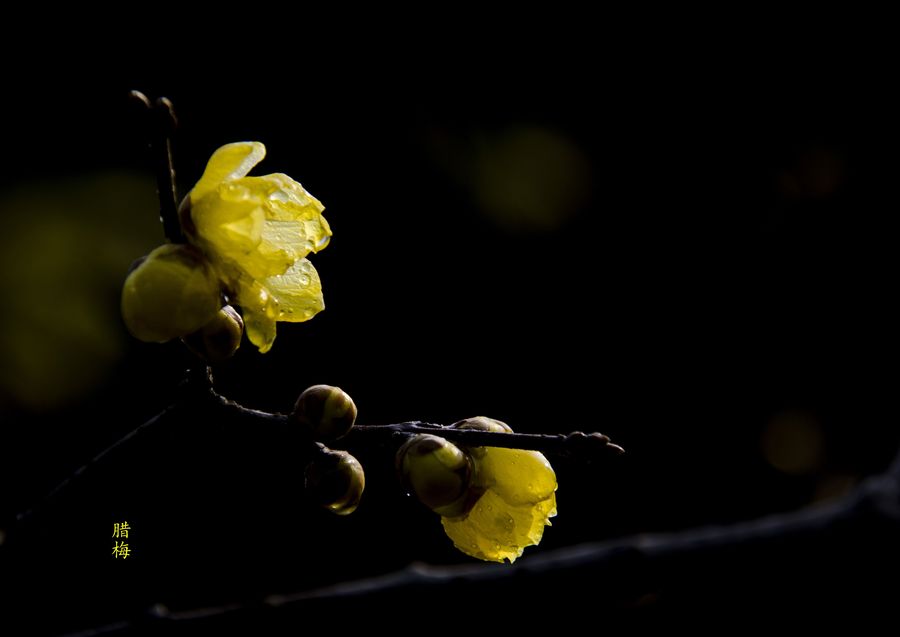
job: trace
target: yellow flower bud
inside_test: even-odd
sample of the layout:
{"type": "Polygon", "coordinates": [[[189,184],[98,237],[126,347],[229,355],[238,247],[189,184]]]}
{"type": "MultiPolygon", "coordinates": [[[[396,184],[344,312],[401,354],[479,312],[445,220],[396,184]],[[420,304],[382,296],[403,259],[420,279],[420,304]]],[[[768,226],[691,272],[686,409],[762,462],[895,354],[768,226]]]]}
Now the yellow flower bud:
{"type": "Polygon", "coordinates": [[[482,416],[462,420],[455,423],[449,427],[459,429],[471,429],[491,432],[506,433],[511,433],[514,431],[507,424],[497,420],[482,416]]]}
{"type": "Polygon", "coordinates": [[[396,458],[397,468],[404,486],[424,504],[441,515],[450,516],[462,515],[474,502],[478,495],[470,493],[472,469],[470,460],[467,455],[455,445],[441,437],[427,434],[420,434],[412,437],[398,450],[396,458]]]}
{"type": "Polygon", "coordinates": [[[122,317],[130,333],[140,340],[148,342],[164,342],[192,333],[211,321],[222,305],[222,296],[219,281],[202,255],[191,246],[167,244],[159,247],[152,252],[129,273],[123,287],[121,302],[122,317]]]}

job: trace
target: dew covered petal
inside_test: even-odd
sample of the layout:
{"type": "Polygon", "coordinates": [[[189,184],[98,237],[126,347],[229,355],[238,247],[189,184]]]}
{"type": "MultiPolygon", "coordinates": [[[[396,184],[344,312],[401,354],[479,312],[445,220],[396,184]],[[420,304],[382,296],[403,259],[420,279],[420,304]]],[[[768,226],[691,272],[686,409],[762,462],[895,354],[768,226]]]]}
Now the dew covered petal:
{"type": "Polygon", "coordinates": [[[537,451],[497,448],[486,448],[486,453],[480,460],[480,470],[491,482],[490,487],[498,490],[505,499],[514,504],[535,504],[545,500],[553,494],[557,486],[555,473],[544,455],[537,451]]]}
{"type": "MultiPolygon", "coordinates": [[[[471,556],[488,561],[513,561],[521,555],[525,547],[538,544],[542,538],[544,528],[557,513],[555,494],[557,485],[555,473],[544,455],[537,451],[488,447],[469,449],[475,470],[472,487],[483,492],[466,515],[455,517],[442,517],[442,523],[446,533],[458,549],[471,556]]],[[[495,431],[512,431],[505,423],[485,418],[476,418],[456,423],[453,427],[495,431]]]]}
{"type": "Polygon", "coordinates": [[[260,352],[265,353],[270,349],[275,340],[276,332],[277,303],[270,293],[256,280],[242,279],[238,286],[235,299],[242,309],[245,326],[245,331],[249,341],[259,348],[260,352]]]}
{"type": "Polygon", "coordinates": [[[328,223],[322,215],[325,206],[305,190],[302,185],[284,174],[277,173],[260,177],[247,177],[236,182],[258,194],[260,205],[264,207],[267,223],[263,235],[263,250],[287,250],[294,259],[305,257],[311,252],[318,252],[328,245],[332,232],[328,223]]]}
{"type": "Polygon", "coordinates": [[[267,278],[264,284],[277,303],[277,313],[276,320],[288,322],[302,322],[310,319],[325,308],[320,278],[312,263],[307,258],[299,259],[285,274],[267,278]]]}
{"type": "Polygon", "coordinates": [[[519,557],[527,546],[538,544],[542,537],[544,527],[548,524],[550,515],[555,513],[555,500],[535,505],[513,505],[506,501],[495,490],[487,490],[466,516],[453,518],[443,517],[442,522],[445,532],[457,548],[468,555],[483,560],[501,562],[507,560],[512,563],[519,557]]]}

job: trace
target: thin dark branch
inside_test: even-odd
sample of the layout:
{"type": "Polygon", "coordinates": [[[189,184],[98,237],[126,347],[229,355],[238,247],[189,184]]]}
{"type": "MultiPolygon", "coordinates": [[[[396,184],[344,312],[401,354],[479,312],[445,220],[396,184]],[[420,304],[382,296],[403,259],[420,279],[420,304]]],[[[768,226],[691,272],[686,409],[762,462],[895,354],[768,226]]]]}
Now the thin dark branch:
{"type": "MultiPolygon", "coordinates": [[[[485,446],[535,450],[551,454],[577,455],[593,458],[606,454],[615,455],[625,452],[622,448],[612,443],[608,437],[600,433],[541,434],[502,433],[444,427],[440,425],[415,421],[394,424],[369,426],[356,425],[349,434],[329,446],[340,449],[345,448],[387,446],[397,447],[407,438],[415,434],[424,433],[440,436],[459,444],[472,447],[485,446]]],[[[51,490],[39,503],[16,517],[17,522],[24,523],[96,465],[155,425],[168,419],[176,410],[191,405],[220,410],[232,418],[257,426],[278,427],[286,432],[294,430],[288,416],[247,408],[214,392],[210,369],[205,367],[189,370],[181,388],[182,397],[99,453],[51,490]]],[[[314,452],[319,446],[307,440],[309,453],[314,452]]]]}
{"type": "MultiPolygon", "coordinates": [[[[491,432],[468,429],[454,429],[440,425],[418,421],[400,423],[384,425],[357,425],[348,434],[331,445],[336,448],[382,445],[392,443],[399,444],[408,437],[418,434],[436,435],[459,444],[472,447],[484,446],[534,450],[550,454],[576,455],[592,458],[605,453],[616,455],[624,453],[624,448],[611,442],[608,436],[598,433],[575,432],[568,434],[534,434],[491,432]]],[[[290,426],[289,418],[285,415],[250,409],[214,393],[219,407],[240,418],[275,426],[290,426]]]]}
{"type": "MultiPolygon", "coordinates": [[[[608,436],[598,433],[586,434],[580,431],[567,434],[534,434],[494,432],[466,429],[457,429],[419,421],[410,421],[401,423],[384,425],[357,425],[345,436],[329,446],[337,448],[394,443],[400,443],[408,437],[418,434],[436,435],[456,443],[471,447],[483,446],[535,450],[550,454],[574,455],[592,458],[602,454],[618,455],[624,453],[624,448],[611,442],[608,436]]],[[[289,420],[286,415],[266,412],[250,409],[212,392],[219,407],[238,417],[275,426],[289,426],[289,420]]]]}
{"type": "MultiPolygon", "coordinates": [[[[492,432],[469,429],[457,429],[419,421],[410,421],[401,423],[385,425],[357,425],[348,434],[331,445],[336,448],[383,445],[392,443],[399,444],[408,437],[418,434],[436,435],[456,443],[471,447],[484,446],[534,450],[556,455],[571,455],[592,458],[605,454],[616,455],[624,453],[624,448],[611,442],[609,437],[600,433],[585,434],[579,431],[567,434],[533,434],[492,432]]],[[[212,397],[217,406],[234,416],[270,426],[290,427],[289,416],[251,409],[243,406],[216,393],[212,388],[212,379],[208,370],[204,373],[193,376],[191,381],[212,397]]]]}
{"type": "Polygon", "coordinates": [[[354,428],[346,438],[348,443],[360,439],[367,440],[372,438],[390,435],[395,438],[423,434],[437,435],[453,442],[472,447],[481,446],[535,450],[543,453],[585,456],[594,457],[601,453],[621,454],[625,452],[623,448],[611,442],[608,436],[598,433],[586,434],[580,431],[567,434],[534,434],[494,432],[465,429],[455,429],[434,424],[415,421],[382,426],[362,426],[354,428]]]}
{"type": "Polygon", "coordinates": [[[154,153],[156,166],[157,186],[159,197],[161,219],[163,223],[165,235],[172,243],[183,243],[185,240],[177,213],[177,196],[175,182],[175,174],[172,153],[171,139],[177,124],[172,104],[166,97],[159,97],[155,104],[156,126],[156,134],[154,138],[154,153]]]}
{"type": "Polygon", "coordinates": [[[170,405],[131,431],[103,450],[77,469],[69,476],[63,480],[36,504],[29,509],[16,515],[16,522],[20,524],[27,522],[35,513],[45,508],[61,493],[66,490],[69,486],[116,452],[121,450],[149,429],[168,418],[181,407],[178,402],[170,405]]]}
{"type": "Polygon", "coordinates": [[[183,243],[185,239],[178,217],[174,167],[171,142],[177,123],[172,103],[168,98],[160,97],[153,103],[140,91],[131,91],[130,95],[135,102],[144,106],[145,110],[149,110],[151,117],[149,136],[149,141],[154,163],[160,209],[160,215],[166,238],[173,243],[183,243]]]}

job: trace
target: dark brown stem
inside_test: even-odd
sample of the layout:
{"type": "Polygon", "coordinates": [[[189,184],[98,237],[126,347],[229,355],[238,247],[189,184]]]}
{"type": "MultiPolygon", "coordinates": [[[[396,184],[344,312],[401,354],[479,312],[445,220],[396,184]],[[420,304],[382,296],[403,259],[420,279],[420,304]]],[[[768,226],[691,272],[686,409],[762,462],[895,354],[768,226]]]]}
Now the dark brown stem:
{"type": "Polygon", "coordinates": [[[168,419],[173,413],[180,409],[182,403],[175,403],[168,406],[152,417],[97,454],[77,469],[69,476],[63,480],[46,495],[34,506],[16,516],[16,522],[20,524],[28,522],[36,512],[38,512],[54,501],[57,496],[79,479],[116,452],[121,450],[148,430],[158,423],[168,419]]]}
{"type": "MultiPolygon", "coordinates": [[[[458,444],[471,447],[485,446],[539,451],[547,454],[593,457],[603,454],[618,455],[624,453],[624,448],[611,442],[608,436],[598,433],[585,434],[579,431],[567,434],[533,434],[494,432],[469,429],[457,429],[419,421],[411,421],[401,423],[382,425],[357,425],[347,435],[330,445],[335,448],[375,446],[393,443],[399,445],[404,440],[416,434],[429,434],[439,436],[458,444]]],[[[217,394],[210,389],[211,393],[219,407],[238,417],[274,426],[289,426],[289,416],[250,409],[217,394]]]]}
{"type": "Polygon", "coordinates": [[[140,91],[130,91],[131,98],[149,110],[151,117],[149,140],[154,163],[154,171],[156,176],[161,218],[166,238],[173,243],[184,243],[185,239],[179,220],[177,210],[177,198],[171,140],[177,124],[172,103],[168,98],[160,97],[153,103],[140,91]]]}
{"type": "Polygon", "coordinates": [[[586,434],[580,431],[567,434],[532,434],[495,432],[466,429],[455,429],[434,424],[415,421],[381,426],[357,426],[341,441],[350,444],[359,441],[374,441],[400,438],[404,439],[417,434],[429,434],[439,436],[458,444],[471,447],[478,447],[482,446],[533,450],[545,453],[581,456],[593,456],[604,453],[623,454],[625,449],[612,443],[608,437],[599,433],[586,434]]]}
{"type": "MultiPolygon", "coordinates": [[[[620,446],[613,444],[607,436],[598,433],[542,434],[503,433],[451,428],[425,422],[414,421],[385,425],[356,425],[350,433],[329,446],[339,449],[387,446],[395,449],[407,438],[420,433],[436,435],[458,444],[472,447],[485,446],[534,450],[556,455],[576,455],[590,459],[606,454],[617,455],[625,452],[620,446]]],[[[287,415],[262,411],[245,407],[216,393],[212,386],[210,369],[202,367],[189,370],[181,387],[182,393],[179,399],[99,453],[51,490],[39,503],[16,517],[17,522],[24,523],[46,506],[82,476],[129,442],[157,424],[166,421],[175,411],[190,406],[222,410],[230,417],[259,426],[276,427],[287,432],[296,431],[287,415]]],[[[315,441],[307,440],[310,455],[321,447],[315,441]]]]}

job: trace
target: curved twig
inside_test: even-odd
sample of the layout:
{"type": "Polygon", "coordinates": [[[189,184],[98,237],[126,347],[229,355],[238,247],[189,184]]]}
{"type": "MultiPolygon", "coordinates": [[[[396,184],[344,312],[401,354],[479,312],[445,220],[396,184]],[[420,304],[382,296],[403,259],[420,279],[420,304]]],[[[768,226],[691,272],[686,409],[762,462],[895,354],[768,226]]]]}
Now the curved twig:
{"type": "Polygon", "coordinates": [[[172,102],[167,97],[161,97],[152,103],[147,96],[139,91],[133,90],[129,95],[134,101],[150,111],[151,118],[149,140],[154,163],[154,172],[156,176],[161,218],[166,238],[173,243],[184,243],[185,239],[177,214],[177,200],[174,165],[172,154],[171,139],[177,124],[172,102]]]}
{"type": "MultiPolygon", "coordinates": [[[[471,447],[486,446],[535,450],[550,454],[573,455],[592,458],[605,454],[615,455],[624,453],[622,447],[612,443],[608,436],[599,433],[541,434],[502,433],[465,429],[456,429],[418,421],[383,425],[357,425],[344,437],[329,445],[337,449],[383,445],[399,446],[407,438],[416,434],[425,433],[440,436],[455,443],[471,447]]],[[[93,467],[109,457],[146,431],[171,417],[176,411],[192,406],[197,406],[220,410],[235,419],[249,423],[293,431],[289,417],[285,414],[273,413],[248,408],[215,392],[210,369],[205,367],[189,370],[181,387],[181,396],[174,402],[96,455],[55,487],[34,506],[16,516],[16,523],[24,523],[42,509],[93,467]]],[[[310,440],[308,450],[312,453],[322,445],[310,440]]]]}
{"type": "Polygon", "coordinates": [[[131,442],[156,425],[172,416],[175,412],[184,406],[180,403],[173,403],[165,408],[97,454],[63,480],[43,497],[39,502],[30,508],[18,514],[15,519],[16,523],[23,524],[33,517],[35,513],[43,509],[77,480],[89,472],[103,461],[124,448],[131,442]]]}

